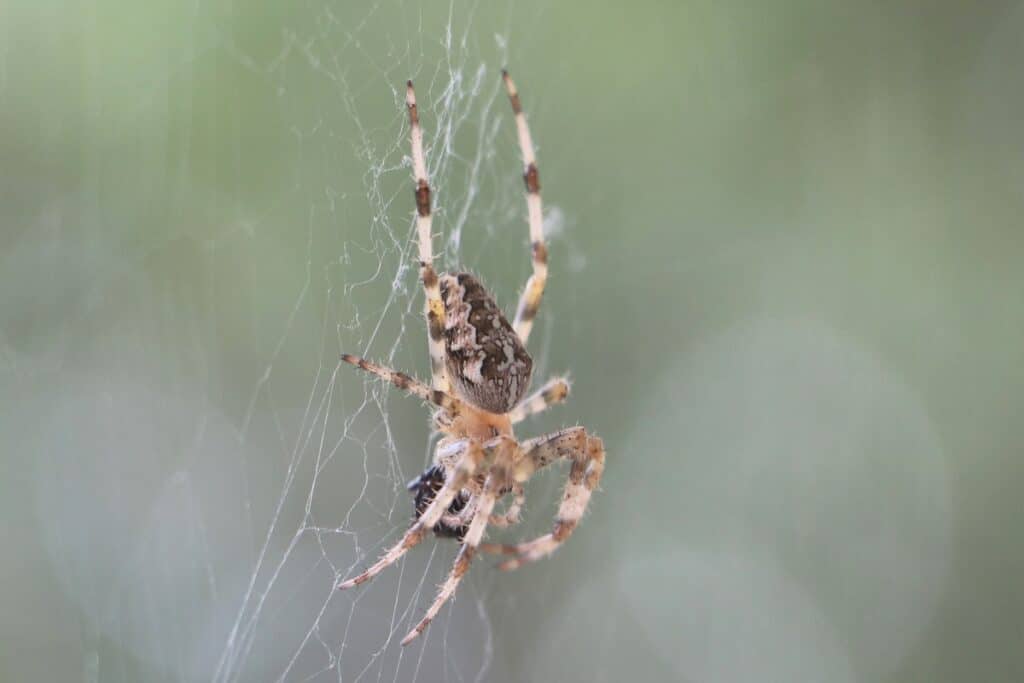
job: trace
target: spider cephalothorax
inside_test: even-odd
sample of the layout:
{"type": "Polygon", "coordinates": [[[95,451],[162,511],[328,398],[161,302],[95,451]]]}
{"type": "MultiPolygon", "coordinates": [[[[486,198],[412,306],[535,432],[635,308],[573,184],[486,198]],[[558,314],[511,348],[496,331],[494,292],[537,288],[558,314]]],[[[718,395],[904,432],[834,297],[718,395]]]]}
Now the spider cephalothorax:
{"type": "Polygon", "coordinates": [[[465,273],[437,275],[433,267],[430,193],[415,95],[410,81],[407,90],[416,202],[420,274],[426,297],[426,314],[432,381],[429,387],[408,375],[345,353],[341,358],[436,406],[433,423],[440,435],[431,467],[407,486],[414,497],[414,521],[401,540],[364,572],[339,584],[342,589],[365,583],[402,556],[432,531],[439,536],[457,538],[461,546],[453,569],[424,617],[401,643],[406,644],[422,632],[455,591],[478,549],[513,556],[499,566],[508,570],[550,554],[569,537],[577,525],[603,472],[605,454],[602,441],[577,426],[519,442],[514,437],[512,425],[565,399],[570,389],[565,378],[554,378],[524,400],[534,366],[525,346],[544,291],[547,273],[547,252],[543,235],[539,177],[530,136],[515,87],[506,72],[502,74],[514,112],[524,166],[533,271],[520,298],[514,321],[510,324],[495,301],[475,276],[465,273]],[[539,469],[561,458],[572,463],[552,532],[531,541],[513,545],[481,544],[487,525],[506,526],[517,522],[524,498],[523,484],[539,469]],[[502,513],[494,512],[497,503],[511,493],[512,501],[502,513]]]}

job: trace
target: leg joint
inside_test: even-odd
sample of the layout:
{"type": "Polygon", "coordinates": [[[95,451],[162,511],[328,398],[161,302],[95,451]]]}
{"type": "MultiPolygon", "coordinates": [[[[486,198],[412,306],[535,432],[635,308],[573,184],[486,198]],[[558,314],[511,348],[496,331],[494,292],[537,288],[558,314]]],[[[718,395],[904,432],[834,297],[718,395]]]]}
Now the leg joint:
{"type": "Polygon", "coordinates": [[[526,187],[528,193],[535,194],[540,193],[540,188],[539,173],[536,164],[530,161],[524,173],[524,180],[526,187]]]}
{"type": "Polygon", "coordinates": [[[425,179],[418,179],[415,194],[418,215],[422,217],[430,216],[431,211],[431,194],[429,186],[425,179]]]}
{"type": "Polygon", "coordinates": [[[545,244],[540,241],[536,241],[531,244],[532,255],[534,262],[546,265],[548,260],[548,250],[545,244]]]}

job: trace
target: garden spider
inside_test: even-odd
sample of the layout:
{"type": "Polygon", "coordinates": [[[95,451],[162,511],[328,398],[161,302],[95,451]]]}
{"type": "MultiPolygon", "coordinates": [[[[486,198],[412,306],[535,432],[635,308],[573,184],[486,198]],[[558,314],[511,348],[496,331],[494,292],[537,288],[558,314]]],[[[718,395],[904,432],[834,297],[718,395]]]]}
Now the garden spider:
{"type": "Polygon", "coordinates": [[[514,438],[512,425],[565,399],[570,389],[565,378],[554,378],[524,400],[531,378],[532,360],[524,348],[543,294],[547,272],[547,250],[543,235],[539,178],[531,138],[515,86],[505,70],[501,74],[514,112],[524,167],[533,270],[520,299],[512,326],[477,277],[467,273],[437,275],[432,264],[431,201],[413,82],[407,84],[417,218],[420,276],[426,295],[425,309],[432,376],[430,387],[402,373],[345,353],[340,358],[435,406],[434,427],[443,435],[436,447],[432,466],[408,486],[414,495],[415,520],[399,542],[362,573],[339,584],[341,590],[367,582],[424,539],[428,532],[461,540],[454,566],[422,620],[402,641],[403,646],[421,634],[456,589],[478,549],[512,556],[499,566],[507,571],[550,554],[570,536],[583,514],[604,469],[605,452],[602,441],[576,426],[520,442],[514,438]],[[517,522],[524,499],[523,485],[537,470],[562,457],[572,463],[552,532],[528,542],[511,545],[480,544],[487,524],[504,527],[517,522]],[[514,499],[502,514],[493,513],[496,503],[510,493],[514,499]]]}

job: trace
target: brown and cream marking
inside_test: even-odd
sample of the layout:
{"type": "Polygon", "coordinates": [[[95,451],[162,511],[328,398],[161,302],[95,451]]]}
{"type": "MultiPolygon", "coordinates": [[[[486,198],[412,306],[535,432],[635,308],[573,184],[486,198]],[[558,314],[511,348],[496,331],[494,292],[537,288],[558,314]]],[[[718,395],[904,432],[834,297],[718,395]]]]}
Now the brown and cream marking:
{"type": "Polygon", "coordinates": [[[547,248],[544,241],[539,177],[533,146],[517,90],[506,72],[501,72],[514,113],[523,164],[533,271],[518,302],[514,322],[510,324],[490,293],[475,276],[465,273],[438,275],[433,266],[431,223],[431,195],[416,98],[412,83],[408,83],[406,101],[409,114],[420,272],[424,293],[432,381],[429,386],[403,373],[345,353],[341,359],[434,406],[433,426],[442,436],[434,451],[433,465],[408,487],[414,498],[413,522],[401,539],[366,570],[337,584],[343,590],[367,582],[396,561],[433,531],[437,536],[457,538],[461,545],[451,571],[421,620],[401,642],[404,646],[421,634],[455,592],[479,550],[511,556],[499,566],[507,571],[544,557],[565,542],[578,525],[604,470],[605,453],[602,441],[577,426],[520,442],[514,438],[513,425],[568,398],[568,380],[556,376],[526,399],[534,364],[525,346],[543,295],[547,274],[547,248]],[[488,525],[505,526],[518,523],[524,499],[524,485],[536,471],[561,459],[569,463],[569,474],[552,532],[531,541],[507,546],[482,543],[488,525]],[[495,512],[496,505],[507,496],[513,497],[505,512],[495,512]]]}

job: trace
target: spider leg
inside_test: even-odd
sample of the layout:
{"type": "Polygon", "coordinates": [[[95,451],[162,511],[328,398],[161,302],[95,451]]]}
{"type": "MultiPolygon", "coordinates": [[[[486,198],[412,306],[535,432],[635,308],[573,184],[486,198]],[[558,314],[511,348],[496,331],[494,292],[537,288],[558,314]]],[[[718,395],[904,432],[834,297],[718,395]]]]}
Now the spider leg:
{"type": "Polygon", "coordinates": [[[428,330],[428,347],[431,361],[432,387],[436,390],[450,393],[451,389],[445,366],[445,348],[444,343],[445,311],[441,297],[438,276],[433,266],[432,235],[431,193],[423,148],[423,137],[413,85],[411,79],[407,84],[406,102],[410,120],[410,137],[413,168],[415,179],[415,193],[417,212],[417,235],[420,271],[420,276],[425,292],[425,313],[428,330]]]}
{"type": "Polygon", "coordinates": [[[461,538],[467,529],[475,514],[477,502],[477,497],[470,496],[462,509],[455,513],[445,512],[435,527],[435,532],[440,528],[445,528],[453,530],[462,530],[461,533],[454,534],[454,537],[461,538]]]}
{"type": "Polygon", "coordinates": [[[509,417],[512,423],[516,424],[531,415],[541,412],[554,405],[560,403],[566,399],[571,389],[568,380],[563,377],[557,377],[551,379],[537,391],[526,398],[509,413],[509,417]]]}
{"type": "Polygon", "coordinates": [[[441,517],[440,523],[443,525],[453,529],[458,529],[471,521],[472,514],[475,510],[467,508],[456,514],[446,513],[441,517]]]}
{"type": "MultiPolygon", "coordinates": [[[[513,494],[513,501],[504,512],[499,513],[491,512],[488,521],[488,526],[504,528],[520,523],[521,511],[525,501],[525,491],[522,484],[514,483],[503,492],[513,494]]],[[[464,508],[456,514],[446,513],[441,518],[440,523],[453,528],[457,528],[469,525],[475,515],[479,501],[479,497],[474,497],[469,500],[464,508]]]]}
{"type": "MultiPolygon", "coordinates": [[[[515,482],[505,493],[513,494],[513,501],[504,512],[498,513],[492,512],[489,517],[488,525],[503,528],[520,523],[521,511],[525,501],[525,493],[523,485],[515,482]]],[[[462,510],[455,514],[445,513],[439,523],[454,528],[467,526],[474,516],[479,502],[479,497],[473,497],[462,510]]]]}
{"type": "Polygon", "coordinates": [[[520,481],[561,456],[573,462],[552,532],[531,541],[513,545],[488,545],[482,550],[516,556],[500,564],[499,568],[506,570],[516,569],[523,564],[537,560],[551,553],[567,540],[576,527],[586,508],[592,493],[598,485],[604,468],[605,452],[602,441],[598,438],[586,435],[584,428],[572,428],[523,443],[524,457],[517,465],[515,473],[516,479],[520,481]]]}
{"type": "Polygon", "coordinates": [[[444,604],[452,597],[463,577],[467,572],[485,531],[489,517],[502,490],[511,481],[511,464],[517,453],[516,443],[510,439],[506,439],[497,447],[498,453],[484,483],[484,487],[477,502],[474,515],[457,556],[452,569],[422,620],[401,641],[401,645],[407,645],[422,633],[436,616],[444,604]]]}
{"type": "Polygon", "coordinates": [[[519,300],[513,326],[521,341],[525,346],[542,298],[547,277],[547,250],[543,233],[543,223],[539,176],[532,140],[516,87],[507,72],[503,70],[502,76],[515,117],[518,137],[524,168],[524,180],[526,186],[529,230],[531,245],[533,271],[519,300]]]}
{"type": "Polygon", "coordinates": [[[341,354],[341,360],[379,377],[392,384],[403,391],[442,408],[452,415],[457,415],[462,407],[462,402],[443,391],[431,388],[406,374],[366,360],[360,357],[349,354],[341,354]]]}
{"type": "MultiPolygon", "coordinates": [[[[522,456],[516,464],[513,474],[515,485],[519,487],[538,470],[561,458],[571,459],[574,454],[579,452],[584,448],[586,441],[585,429],[581,427],[571,427],[525,441],[520,446],[522,456]]],[[[519,545],[483,544],[480,549],[484,552],[496,554],[518,554],[519,545]]]]}
{"type": "Polygon", "coordinates": [[[512,504],[501,514],[491,514],[489,520],[489,525],[504,528],[516,524],[520,521],[521,510],[525,500],[525,493],[522,484],[513,484],[511,492],[514,496],[512,504]]]}
{"type": "Polygon", "coordinates": [[[386,552],[376,563],[359,575],[339,584],[338,588],[343,590],[367,582],[399,559],[411,548],[418,544],[437,523],[448,508],[455,496],[469,481],[475,471],[486,457],[485,451],[473,441],[463,441],[452,444],[452,447],[465,449],[450,479],[446,481],[433,500],[420,517],[405,533],[400,541],[386,552]]]}

